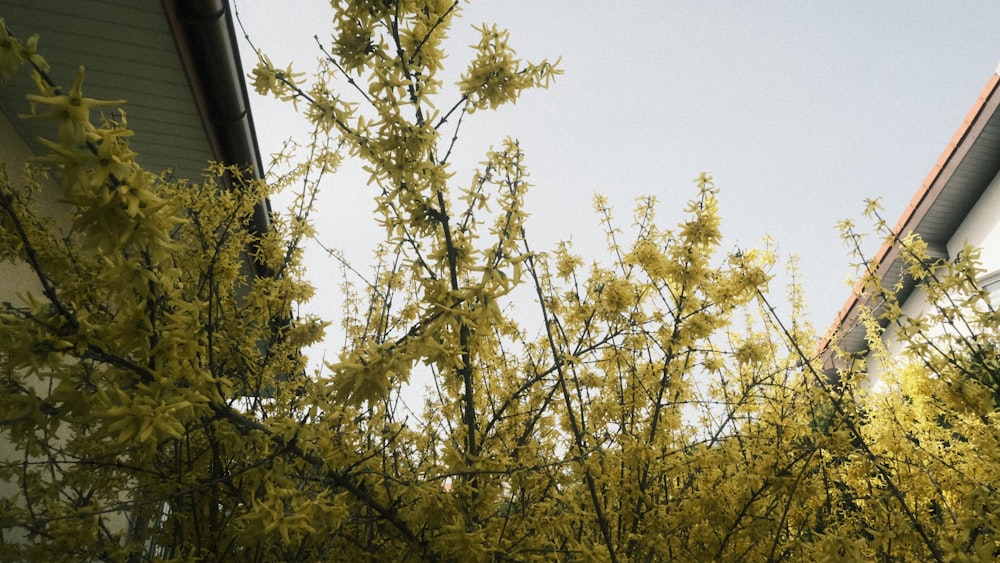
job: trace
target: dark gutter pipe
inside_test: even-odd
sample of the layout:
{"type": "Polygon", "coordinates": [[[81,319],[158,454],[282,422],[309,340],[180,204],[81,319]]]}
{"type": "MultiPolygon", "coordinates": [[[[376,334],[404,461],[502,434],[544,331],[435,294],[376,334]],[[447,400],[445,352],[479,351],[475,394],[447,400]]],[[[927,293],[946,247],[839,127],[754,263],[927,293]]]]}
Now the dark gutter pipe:
{"type": "MultiPolygon", "coordinates": [[[[245,81],[230,7],[227,0],[161,0],[168,21],[215,158],[219,162],[246,168],[254,179],[261,179],[263,169],[245,81]]],[[[255,234],[264,234],[269,230],[270,202],[266,199],[257,203],[251,227],[255,234]]]]}
{"type": "MultiPolygon", "coordinates": [[[[162,0],[163,9],[169,23],[216,161],[245,168],[253,179],[262,179],[262,164],[232,17],[228,0],[162,0]]],[[[270,202],[266,199],[255,203],[253,220],[249,226],[256,239],[270,230],[270,202]]],[[[261,344],[267,347],[282,339],[294,322],[289,311],[272,318],[272,341],[261,344]]],[[[255,277],[273,277],[276,273],[258,260],[249,259],[255,277]]],[[[243,389],[243,394],[265,396],[275,390],[271,389],[243,389]]],[[[300,372],[278,378],[285,382],[305,375],[300,372]]],[[[252,257],[256,242],[252,242],[248,252],[252,257]]]]}

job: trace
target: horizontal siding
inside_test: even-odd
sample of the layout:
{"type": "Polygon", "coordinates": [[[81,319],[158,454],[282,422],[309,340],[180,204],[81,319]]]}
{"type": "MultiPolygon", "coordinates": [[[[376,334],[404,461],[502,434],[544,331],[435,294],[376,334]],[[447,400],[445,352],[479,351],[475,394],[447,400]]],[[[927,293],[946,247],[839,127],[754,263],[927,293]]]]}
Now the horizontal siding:
{"type": "MultiPolygon", "coordinates": [[[[0,14],[14,33],[23,39],[38,33],[40,51],[53,68],[49,76],[65,89],[71,87],[78,65],[87,68],[83,95],[100,99],[124,99],[129,126],[137,132],[131,143],[142,164],[154,171],[171,168],[176,176],[198,178],[213,155],[159,1],[97,0],[7,0],[0,8],[0,14]]],[[[29,104],[22,98],[33,86],[25,71],[18,80],[0,87],[0,108],[22,136],[28,139],[55,135],[55,123],[19,120],[16,114],[29,112],[29,104]]],[[[40,150],[38,143],[28,143],[36,150],[40,150]]]]}

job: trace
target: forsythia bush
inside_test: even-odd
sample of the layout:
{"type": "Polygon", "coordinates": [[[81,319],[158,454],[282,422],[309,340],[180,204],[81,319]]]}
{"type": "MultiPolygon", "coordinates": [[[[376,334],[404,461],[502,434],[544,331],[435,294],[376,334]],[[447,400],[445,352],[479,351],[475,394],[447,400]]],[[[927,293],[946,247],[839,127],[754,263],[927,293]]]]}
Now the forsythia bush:
{"type": "Polygon", "coordinates": [[[212,164],[203,179],[172,180],[137,165],[121,103],[85,98],[83,69],[67,93],[50,83],[35,38],[21,42],[0,26],[0,70],[4,79],[28,64],[39,83],[30,118],[54,121],[46,158],[0,176],[0,261],[32,272],[38,288],[0,306],[0,440],[11,446],[0,467],[0,560],[425,561],[992,560],[1000,553],[997,490],[1000,448],[995,418],[1000,382],[998,315],[978,286],[975,250],[952,263],[930,261],[920,240],[897,240],[934,311],[920,318],[903,317],[890,289],[869,278],[865,294],[887,304],[865,316],[875,357],[888,355],[880,337],[885,326],[895,326],[906,348],[878,392],[866,392],[864,363],[825,374],[797,292],[791,292],[789,317],[776,316],[767,289],[777,261],[770,247],[722,252],[716,186],[702,173],[682,221],[672,229],[659,226],[652,197],[636,206],[634,237],[624,238],[602,197],[594,202],[608,234],[609,256],[590,264],[564,244],[546,253],[529,247],[525,227],[526,163],[517,142],[502,140],[466,186],[457,182],[449,158],[464,116],[510,103],[560,74],[556,64],[516,59],[505,31],[485,25],[454,100],[442,100],[443,41],[460,8],[453,0],[335,3],[334,35],[319,69],[307,79],[261,56],[251,80],[257,92],[294,102],[316,129],[310,159],[270,184],[251,180],[240,170],[212,164]],[[308,218],[316,178],[333,171],[346,154],[365,161],[384,233],[369,285],[347,293],[346,346],[323,374],[307,375],[301,349],[322,339],[324,323],[292,314],[310,295],[297,242],[311,234],[308,218]],[[256,202],[292,183],[307,186],[288,216],[276,216],[271,231],[255,236],[246,227],[256,202]],[[400,391],[417,376],[432,382],[421,413],[406,412],[400,391]],[[36,201],[56,186],[65,216],[44,217],[36,201]],[[525,324],[509,312],[512,301],[534,300],[537,325],[525,324]]]}

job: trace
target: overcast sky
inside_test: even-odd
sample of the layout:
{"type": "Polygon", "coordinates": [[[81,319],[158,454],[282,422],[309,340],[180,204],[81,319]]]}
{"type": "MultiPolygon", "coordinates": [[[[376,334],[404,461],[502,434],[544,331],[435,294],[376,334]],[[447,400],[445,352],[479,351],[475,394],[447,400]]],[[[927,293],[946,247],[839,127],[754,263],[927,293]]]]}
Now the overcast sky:
{"type": "MultiPolygon", "coordinates": [[[[457,73],[463,70],[476,37],[470,25],[491,21],[511,31],[511,44],[526,61],[562,57],[563,74],[549,90],[529,92],[515,105],[496,112],[480,112],[467,119],[456,158],[456,180],[465,182],[489,147],[509,135],[520,140],[535,188],[528,195],[529,234],[536,249],[550,249],[557,240],[570,239],[585,258],[600,255],[606,247],[590,202],[595,191],[609,195],[624,226],[629,226],[635,198],[648,193],[659,197],[661,227],[681,221],[683,204],[696,193],[693,180],[703,169],[713,174],[720,192],[725,248],[754,246],[767,234],[777,241],[781,255],[798,254],[813,324],[822,332],[848,297],[849,254],[834,227],[839,219],[858,218],[865,197],[880,197],[893,224],[933,166],[1000,61],[1000,1],[930,2],[620,2],[508,0],[468,3],[454,28],[448,65],[457,73]]],[[[242,20],[252,39],[280,66],[295,60],[298,70],[309,70],[317,56],[313,35],[328,43],[331,9],[318,0],[298,0],[293,11],[264,0],[235,0],[242,20]]],[[[347,169],[322,191],[317,218],[324,243],[341,248],[359,267],[369,262],[370,239],[381,236],[370,219],[371,195],[362,178],[347,169]]],[[[254,115],[262,151],[266,155],[297,129],[298,117],[254,99],[254,115]]],[[[321,289],[315,309],[331,317],[339,312],[336,265],[314,253],[309,259],[310,276],[321,289]]],[[[245,49],[243,62],[250,66],[255,58],[245,49]]]]}

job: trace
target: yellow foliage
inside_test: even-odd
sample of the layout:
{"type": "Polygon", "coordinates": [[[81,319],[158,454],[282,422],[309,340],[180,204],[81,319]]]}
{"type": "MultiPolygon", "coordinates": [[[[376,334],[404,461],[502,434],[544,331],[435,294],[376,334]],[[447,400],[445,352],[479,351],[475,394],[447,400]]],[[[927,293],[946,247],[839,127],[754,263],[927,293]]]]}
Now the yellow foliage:
{"type": "MultiPolygon", "coordinates": [[[[776,314],[768,291],[776,259],[772,243],[719,255],[723,235],[714,180],[707,172],[696,177],[694,195],[673,229],[659,227],[654,197],[639,201],[632,232],[615,222],[605,196],[593,199],[610,247],[588,270],[565,242],[549,253],[531,249],[526,234],[527,165],[519,144],[509,139],[490,152],[467,186],[458,186],[448,160],[457,131],[441,132],[446,123],[511,102],[560,73],[553,64],[517,60],[507,32],[485,24],[455,99],[441,104],[442,41],[460,10],[457,1],[335,2],[334,38],[319,70],[310,76],[276,68],[264,53],[252,75],[255,90],[296,104],[316,128],[309,159],[268,183],[251,180],[241,170],[213,163],[202,180],[169,180],[136,164],[125,114],[93,124],[89,109],[120,104],[83,97],[83,71],[66,95],[39,75],[40,91],[29,99],[56,122],[48,153],[17,181],[0,174],[0,258],[32,270],[41,287],[0,308],[0,439],[10,441],[18,455],[0,460],[0,479],[17,491],[0,500],[0,544],[15,531],[29,540],[0,546],[10,559],[219,560],[575,561],[986,560],[998,554],[998,495],[992,482],[1000,461],[996,416],[1000,385],[998,317],[979,287],[974,248],[952,263],[928,260],[926,244],[886,232],[876,201],[867,205],[877,233],[905,249],[908,269],[934,306],[927,316],[907,317],[878,279],[866,279],[865,291],[884,307],[861,316],[875,360],[889,359],[886,334],[902,334],[899,369],[886,361],[886,394],[865,392],[863,360],[830,378],[821,371],[798,291],[792,288],[790,322],[776,314]],[[309,219],[318,177],[332,173],[348,154],[364,161],[386,236],[368,273],[345,264],[345,346],[324,371],[307,377],[302,349],[321,340],[325,322],[293,313],[309,297],[299,241],[314,234],[309,219]],[[46,174],[54,176],[75,220],[65,232],[38,211],[34,199],[46,174]],[[304,186],[289,213],[275,213],[268,232],[247,230],[256,203],[285,186],[304,186]],[[418,405],[407,384],[426,385],[418,405]]],[[[41,66],[34,39],[24,44],[1,30],[0,76],[28,62],[41,66]]],[[[844,222],[844,237],[856,242],[853,222],[844,222]]]]}

